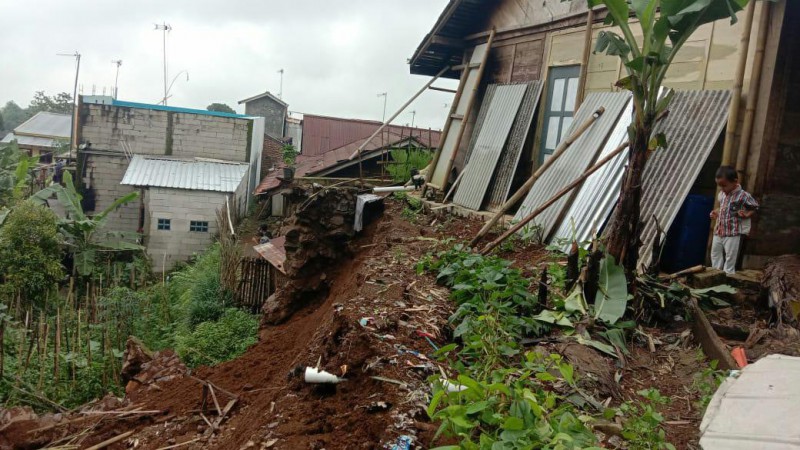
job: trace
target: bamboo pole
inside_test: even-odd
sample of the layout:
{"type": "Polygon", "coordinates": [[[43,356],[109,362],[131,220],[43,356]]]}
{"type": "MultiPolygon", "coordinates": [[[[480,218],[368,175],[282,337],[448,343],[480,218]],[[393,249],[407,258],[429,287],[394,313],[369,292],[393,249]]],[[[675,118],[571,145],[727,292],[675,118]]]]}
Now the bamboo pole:
{"type": "Polygon", "coordinates": [[[54,358],[54,365],[53,376],[55,381],[58,382],[59,374],[59,355],[61,347],[61,324],[60,307],[57,307],[57,312],[55,330],[54,358]]]}
{"type": "Polygon", "coordinates": [[[133,435],[135,431],[128,431],[99,443],[90,447],[86,448],[86,450],[99,450],[107,447],[115,443],[123,440],[133,435]]]}
{"type": "Polygon", "coordinates": [[[581,184],[584,180],[627,148],[630,143],[626,142],[619,146],[613,151],[590,168],[579,177],[573,181],[532,212],[518,223],[512,227],[494,241],[487,245],[481,252],[484,256],[509,237],[521,229],[528,223],[573,189],[581,184]]]}
{"type": "Polygon", "coordinates": [[[732,161],[733,146],[738,124],[738,118],[741,100],[741,97],[749,47],[750,38],[752,27],[756,2],[752,0],[748,3],[739,46],[739,57],[735,74],[733,88],[731,89],[732,97],[730,106],[722,159],[722,165],[730,165],[732,161]]]}
{"type": "MultiPolygon", "coordinates": [[[[495,29],[493,28],[489,36],[487,43],[487,50],[483,57],[477,76],[470,99],[467,104],[462,120],[460,129],[455,142],[453,150],[444,172],[445,180],[440,188],[445,189],[448,178],[456,157],[457,157],[462,140],[466,130],[466,124],[470,116],[477,97],[477,93],[481,85],[481,83],[495,35],[495,29]]],[[[431,179],[435,173],[436,166],[432,167],[434,171],[431,175],[431,179]]]]}
{"type": "Polygon", "coordinates": [[[594,10],[590,7],[588,10],[586,28],[584,38],[584,46],[582,59],[578,93],[574,110],[577,111],[579,107],[583,102],[585,95],[585,90],[587,82],[589,60],[590,60],[592,50],[594,14],[594,10]]]}
{"type": "Polygon", "coordinates": [[[740,140],[737,155],[737,161],[735,167],[739,173],[740,183],[744,184],[746,175],[746,168],[750,145],[752,137],[752,132],[760,87],[760,81],[763,70],[762,66],[763,62],[767,38],[769,33],[769,27],[771,11],[771,2],[762,1],[761,4],[761,14],[759,23],[756,47],[752,65],[753,69],[751,76],[750,84],[740,140]]]}
{"type": "Polygon", "coordinates": [[[459,184],[467,170],[468,170],[468,166],[465,166],[463,170],[461,171],[451,187],[445,196],[442,202],[443,204],[447,204],[448,199],[453,193],[459,184]]]}
{"type": "Polygon", "coordinates": [[[564,153],[587,129],[593,125],[598,118],[604,114],[606,108],[600,107],[571,135],[561,143],[554,153],[539,168],[519,189],[514,195],[505,202],[494,216],[487,222],[470,243],[470,247],[474,247],[480,240],[499,220],[511,207],[524,197],[534,184],[548,168],[552,166],[564,153]]]}
{"type": "Polygon", "coordinates": [[[354,154],[351,155],[349,159],[353,159],[357,155],[359,159],[359,180],[363,180],[362,153],[363,149],[390,123],[396,118],[415,100],[424,92],[437,80],[445,73],[452,69],[448,66],[446,66],[430,80],[405,103],[387,120],[363,143],[359,147],[354,154]]]}

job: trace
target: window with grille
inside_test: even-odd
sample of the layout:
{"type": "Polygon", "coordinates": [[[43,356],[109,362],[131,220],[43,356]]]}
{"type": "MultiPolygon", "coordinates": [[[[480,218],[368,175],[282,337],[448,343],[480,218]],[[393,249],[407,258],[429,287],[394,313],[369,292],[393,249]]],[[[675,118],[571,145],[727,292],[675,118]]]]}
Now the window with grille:
{"type": "Polygon", "coordinates": [[[209,222],[207,221],[190,221],[190,227],[189,231],[194,232],[208,232],[209,226],[209,222]]]}
{"type": "Polygon", "coordinates": [[[157,229],[160,230],[167,231],[171,230],[171,219],[166,219],[161,218],[157,219],[157,229]]]}

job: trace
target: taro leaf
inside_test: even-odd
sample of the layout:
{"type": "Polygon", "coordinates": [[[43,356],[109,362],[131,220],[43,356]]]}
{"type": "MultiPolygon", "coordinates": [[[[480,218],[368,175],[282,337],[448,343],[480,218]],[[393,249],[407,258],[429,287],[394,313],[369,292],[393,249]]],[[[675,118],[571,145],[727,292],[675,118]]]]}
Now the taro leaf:
{"type": "Polygon", "coordinates": [[[614,257],[611,255],[607,255],[600,263],[600,276],[598,290],[594,306],[595,314],[595,319],[599,319],[609,324],[613,324],[624,316],[628,299],[627,284],[627,280],[622,266],[616,264],[614,257]]]}

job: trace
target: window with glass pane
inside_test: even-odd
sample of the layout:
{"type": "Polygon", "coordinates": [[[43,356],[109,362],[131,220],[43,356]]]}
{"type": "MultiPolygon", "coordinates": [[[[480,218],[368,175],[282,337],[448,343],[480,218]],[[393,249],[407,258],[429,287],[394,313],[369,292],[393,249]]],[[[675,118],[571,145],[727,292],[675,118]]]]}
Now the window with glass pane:
{"type": "Polygon", "coordinates": [[[195,232],[208,232],[209,226],[209,222],[207,221],[190,221],[190,230],[188,231],[195,232]]]}
{"type": "Polygon", "coordinates": [[[157,229],[167,231],[171,230],[171,219],[167,219],[159,218],[157,221],[157,229]]]}
{"type": "Polygon", "coordinates": [[[544,112],[544,116],[540,158],[540,163],[544,162],[546,156],[552,154],[559,144],[566,136],[571,125],[578,93],[579,86],[580,66],[566,66],[562,67],[551,67],[548,74],[547,89],[547,101],[543,104],[547,105],[544,112]]]}

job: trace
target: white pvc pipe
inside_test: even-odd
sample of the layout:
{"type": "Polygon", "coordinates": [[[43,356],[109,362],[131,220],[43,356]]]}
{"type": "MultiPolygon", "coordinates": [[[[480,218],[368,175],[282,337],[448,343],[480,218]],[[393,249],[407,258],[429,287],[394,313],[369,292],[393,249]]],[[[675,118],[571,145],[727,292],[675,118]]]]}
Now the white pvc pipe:
{"type": "Polygon", "coordinates": [[[392,186],[390,187],[375,187],[373,190],[374,193],[383,193],[396,192],[411,191],[416,188],[413,186],[392,186]]]}

